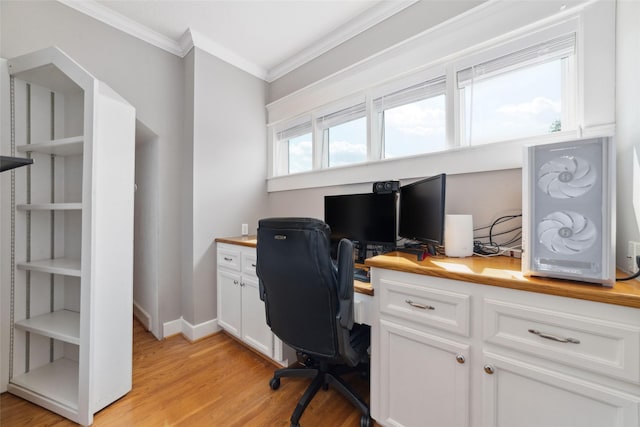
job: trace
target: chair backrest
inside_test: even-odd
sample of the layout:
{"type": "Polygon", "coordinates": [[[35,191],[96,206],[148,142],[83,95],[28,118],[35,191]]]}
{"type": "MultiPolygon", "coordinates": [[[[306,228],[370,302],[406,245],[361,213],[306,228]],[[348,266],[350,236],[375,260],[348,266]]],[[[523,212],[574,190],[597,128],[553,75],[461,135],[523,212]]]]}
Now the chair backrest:
{"type": "Polygon", "coordinates": [[[260,292],[265,304],[267,322],[275,334],[284,342],[296,350],[310,355],[332,359],[343,358],[345,341],[353,324],[353,245],[346,240],[341,244],[338,264],[342,270],[342,264],[346,264],[344,271],[338,271],[330,256],[330,229],[323,221],[311,218],[271,218],[259,220],[257,243],[257,273],[260,280],[260,292]]]}

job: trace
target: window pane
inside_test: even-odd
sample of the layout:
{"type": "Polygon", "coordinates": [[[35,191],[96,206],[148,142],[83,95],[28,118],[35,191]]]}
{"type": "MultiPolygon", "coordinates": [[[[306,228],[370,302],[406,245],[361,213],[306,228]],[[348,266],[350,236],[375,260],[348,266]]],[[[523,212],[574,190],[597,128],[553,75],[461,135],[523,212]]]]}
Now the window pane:
{"type": "Polygon", "coordinates": [[[561,130],[562,104],[562,59],[524,68],[476,82],[464,88],[465,122],[466,139],[471,145],[475,145],[548,133],[561,130]]]}
{"type": "Polygon", "coordinates": [[[445,111],[445,94],[430,98],[383,111],[383,135],[385,151],[384,158],[390,158],[439,151],[447,148],[445,133],[446,116],[445,111]]]}
{"type": "Polygon", "coordinates": [[[289,156],[288,163],[289,167],[288,173],[295,173],[312,170],[312,134],[308,133],[288,140],[288,150],[289,156]]]}
{"type": "Polygon", "coordinates": [[[362,117],[327,129],[325,131],[325,136],[328,143],[329,157],[329,167],[358,163],[367,161],[367,146],[366,139],[367,135],[366,128],[366,118],[362,117]]]}

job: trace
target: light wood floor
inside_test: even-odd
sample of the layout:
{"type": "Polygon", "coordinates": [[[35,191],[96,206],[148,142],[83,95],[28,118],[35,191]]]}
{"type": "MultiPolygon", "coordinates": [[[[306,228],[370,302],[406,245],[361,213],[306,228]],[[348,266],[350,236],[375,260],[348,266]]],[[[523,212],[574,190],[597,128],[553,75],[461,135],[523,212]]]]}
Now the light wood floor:
{"type": "MultiPolygon", "coordinates": [[[[268,383],[276,366],[221,332],[191,344],[179,335],[162,341],[158,341],[138,323],[134,321],[133,391],[95,415],[93,426],[288,426],[290,416],[299,398],[307,387],[309,380],[289,378],[282,379],[280,388],[276,391],[271,390],[268,383]]],[[[300,420],[301,426],[359,426],[360,414],[347,400],[330,388],[327,392],[320,390],[300,420]]],[[[55,414],[7,393],[0,395],[0,426],[75,426],[75,424],[55,414]]],[[[368,384],[356,375],[347,378],[357,391],[368,397],[368,384]]]]}

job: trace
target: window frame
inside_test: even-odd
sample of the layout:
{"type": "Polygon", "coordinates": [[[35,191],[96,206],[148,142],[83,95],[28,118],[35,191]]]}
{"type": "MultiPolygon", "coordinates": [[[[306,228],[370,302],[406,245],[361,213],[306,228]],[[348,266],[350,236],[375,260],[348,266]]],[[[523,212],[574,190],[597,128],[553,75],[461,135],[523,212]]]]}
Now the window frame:
{"type": "Polygon", "coordinates": [[[612,135],[615,130],[615,55],[615,7],[605,1],[595,0],[560,9],[548,3],[534,3],[527,13],[520,8],[498,3],[489,3],[442,25],[426,31],[388,50],[375,55],[267,104],[269,129],[300,111],[310,111],[313,116],[319,109],[335,104],[345,93],[354,96],[366,96],[367,108],[369,161],[363,164],[328,169],[319,167],[308,173],[290,177],[274,174],[272,134],[268,134],[270,168],[267,177],[268,192],[371,182],[386,179],[409,179],[440,172],[452,174],[518,168],[522,163],[522,147],[579,138],[612,135]],[[454,84],[457,70],[468,65],[482,55],[492,56],[492,50],[501,50],[506,53],[534,43],[547,40],[566,32],[576,33],[575,86],[574,90],[575,130],[476,146],[460,146],[460,108],[458,94],[454,84]],[[444,69],[447,77],[446,103],[448,151],[390,159],[375,158],[376,140],[372,117],[372,91],[383,84],[390,84],[435,67],[444,69]],[[438,43],[429,43],[437,38],[438,43]]]}
{"type": "Polygon", "coordinates": [[[577,71],[578,41],[578,31],[574,28],[572,31],[560,30],[558,35],[553,32],[545,34],[545,39],[534,35],[512,42],[510,52],[502,47],[495,47],[465,58],[457,62],[453,69],[456,77],[455,89],[457,101],[457,130],[459,146],[479,146],[517,139],[526,139],[542,137],[548,134],[525,135],[518,137],[474,144],[467,137],[467,106],[465,102],[466,90],[472,87],[475,81],[482,82],[536,65],[540,65],[555,60],[562,59],[567,53],[567,61],[561,62],[561,103],[562,107],[561,118],[564,131],[575,131],[578,125],[576,115],[578,75],[577,71]],[[535,56],[532,52],[538,49],[543,49],[547,46],[559,44],[553,52],[542,55],[535,56]],[[488,73],[482,73],[477,76],[473,75],[475,67],[491,68],[488,73]],[[505,65],[499,68],[494,65],[501,62],[505,65]],[[461,74],[466,80],[460,81],[461,74]]]}

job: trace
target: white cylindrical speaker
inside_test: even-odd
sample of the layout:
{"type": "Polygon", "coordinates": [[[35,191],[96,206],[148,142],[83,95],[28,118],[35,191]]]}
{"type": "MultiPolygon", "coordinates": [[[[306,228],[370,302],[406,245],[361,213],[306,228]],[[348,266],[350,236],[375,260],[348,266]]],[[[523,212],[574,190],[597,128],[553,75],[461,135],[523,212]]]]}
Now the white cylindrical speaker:
{"type": "Polygon", "coordinates": [[[445,254],[450,257],[465,257],[473,255],[473,222],[472,215],[445,215],[445,222],[444,238],[445,250],[445,254]]]}

